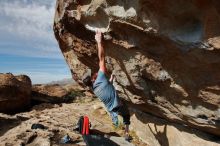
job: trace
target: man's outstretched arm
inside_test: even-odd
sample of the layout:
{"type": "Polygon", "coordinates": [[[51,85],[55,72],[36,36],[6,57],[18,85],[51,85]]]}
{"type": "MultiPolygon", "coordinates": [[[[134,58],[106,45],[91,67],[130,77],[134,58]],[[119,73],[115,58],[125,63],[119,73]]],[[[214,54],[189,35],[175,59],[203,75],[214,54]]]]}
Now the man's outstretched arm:
{"type": "Polygon", "coordinates": [[[99,66],[100,70],[104,72],[105,74],[106,72],[105,59],[105,55],[104,48],[102,42],[102,33],[99,31],[97,31],[95,37],[96,40],[98,45],[98,52],[99,62],[99,66]]]}

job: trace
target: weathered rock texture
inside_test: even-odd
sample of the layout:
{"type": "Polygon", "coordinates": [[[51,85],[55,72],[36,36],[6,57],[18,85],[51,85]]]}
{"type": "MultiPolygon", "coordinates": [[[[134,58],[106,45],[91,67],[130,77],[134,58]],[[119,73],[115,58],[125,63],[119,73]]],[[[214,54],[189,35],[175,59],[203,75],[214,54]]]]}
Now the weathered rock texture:
{"type": "Polygon", "coordinates": [[[30,103],[31,89],[31,81],[29,77],[24,75],[15,76],[12,74],[0,74],[0,112],[5,112],[9,113],[10,112],[17,112],[22,110],[28,107],[30,103]]]}
{"type": "Polygon", "coordinates": [[[220,146],[220,139],[212,135],[207,134],[198,130],[192,129],[187,128],[187,127],[165,121],[160,118],[138,111],[132,111],[136,113],[131,115],[131,129],[136,131],[137,136],[144,142],[148,145],[151,146],[204,146],[220,146]]]}
{"type": "Polygon", "coordinates": [[[116,75],[117,88],[122,96],[140,110],[151,113],[171,121],[188,125],[208,132],[213,134],[220,135],[220,33],[220,1],[216,0],[116,0],[57,0],[54,28],[55,35],[60,47],[73,75],[75,79],[80,79],[89,68],[95,73],[98,69],[98,62],[96,44],[94,38],[95,33],[92,30],[99,28],[105,31],[104,39],[105,37],[104,46],[106,50],[106,60],[108,69],[113,70],[116,75]]]}

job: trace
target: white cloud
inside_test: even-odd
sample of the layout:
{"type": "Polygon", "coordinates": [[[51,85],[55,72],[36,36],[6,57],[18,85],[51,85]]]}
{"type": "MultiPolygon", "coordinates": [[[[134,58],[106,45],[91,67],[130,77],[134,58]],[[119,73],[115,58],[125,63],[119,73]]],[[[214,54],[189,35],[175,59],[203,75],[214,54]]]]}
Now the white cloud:
{"type": "Polygon", "coordinates": [[[53,20],[55,11],[55,4],[56,0],[9,0],[1,0],[0,3],[1,7],[0,8],[0,41],[1,39],[0,48],[0,53],[4,52],[5,53],[9,54],[12,52],[6,51],[14,49],[14,52],[17,52],[20,56],[21,52],[26,52],[25,55],[29,56],[42,56],[49,57],[54,57],[61,58],[62,56],[57,44],[56,40],[55,40],[52,28],[53,24],[53,20]],[[7,45],[1,46],[1,45],[2,41],[7,45]],[[15,50],[19,48],[19,50],[15,51],[15,50]],[[10,47],[13,46],[14,48],[10,47]]]}
{"type": "Polygon", "coordinates": [[[17,2],[9,3],[5,3],[2,5],[2,9],[1,13],[5,14],[5,17],[7,17],[11,19],[11,23],[10,20],[8,25],[5,25],[0,28],[8,30],[8,32],[12,33],[16,33],[18,35],[25,37],[39,37],[39,38],[43,37],[50,38],[51,34],[47,32],[51,32],[53,14],[54,10],[54,7],[47,8],[46,6],[38,5],[37,3],[29,4],[25,4],[19,2],[19,1],[17,2]]]}
{"type": "Polygon", "coordinates": [[[0,54],[9,54],[0,56],[0,72],[11,72],[14,74],[27,74],[31,79],[33,83],[44,83],[56,80],[60,80],[64,78],[70,78],[71,74],[59,48],[54,36],[52,28],[55,10],[55,4],[56,0],[0,0],[0,54]],[[36,57],[43,57],[41,58],[34,58],[36,57]],[[53,59],[58,58],[60,59],[53,59]]]}

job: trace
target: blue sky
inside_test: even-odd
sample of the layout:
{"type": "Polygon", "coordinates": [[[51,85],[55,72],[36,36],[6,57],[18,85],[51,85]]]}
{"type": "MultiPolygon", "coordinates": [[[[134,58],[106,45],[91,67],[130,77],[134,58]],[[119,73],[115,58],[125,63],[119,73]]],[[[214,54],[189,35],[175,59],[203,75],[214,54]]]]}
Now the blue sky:
{"type": "Polygon", "coordinates": [[[66,78],[71,78],[70,72],[56,41],[52,29],[56,0],[1,0],[0,3],[0,56],[0,72],[7,73],[5,72],[10,72],[14,74],[27,74],[31,78],[33,83],[46,83],[52,81],[60,80],[66,78]]]}

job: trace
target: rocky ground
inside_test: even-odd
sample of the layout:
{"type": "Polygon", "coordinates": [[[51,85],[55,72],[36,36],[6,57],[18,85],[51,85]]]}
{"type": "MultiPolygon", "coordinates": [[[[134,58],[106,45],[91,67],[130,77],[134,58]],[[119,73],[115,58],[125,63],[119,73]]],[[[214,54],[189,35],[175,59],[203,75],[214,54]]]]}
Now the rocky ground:
{"type": "MultiPolygon", "coordinates": [[[[55,146],[60,145],[60,141],[62,137],[68,134],[72,138],[72,143],[67,145],[85,145],[82,138],[78,133],[73,131],[73,127],[77,122],[78,118],[82,115],[88,115],[92,124],[93,133],[98,134],[109,136],[117,141],[119,145],[130,145],[120,136],[123,136],[123,132],[122,128],[116,129],[111,125],[111,121],[109,117],[103,107],[97,99],[91,97],[89,98],[83,98],[76,101],[72,103],[52,104],[48,103],[44,103],[37,105],[33,106],[29,111],[20,113],[13,115],[0,114],[0,145],[5,146],[19,146],[23,145],[30,146],[55,146]],[[34,130],[30,128],[35,123],[39,123],[44,125],[47,129],[38,129],[34,130]]],[[[142,142],[135,136],[134,132],[130,132],[133,137],[132,144],[136,145],[144,146],[147,145],[142,142]]]]}
{"type": "Polygon", "coordinates": [[[92,124],[92,133],[98,135],[103,135],[121,146],[137,145],[138,146],[192,146],[220,146],[220,137],[216,135],[200,130],[186,124],[180,124],[164,119],[149,112],[144,112],[136,107],[137,106],[127,102],[131,115],[131,135],[134,139],[129,143],[123,139],[123,128],[122,123],[116,130],[112,125],[111,120],[100,101],[90,92],[77,84],[73,84],[71,83],[63,85],[55,84],[33,85],[23,79],[29,79],[24,76],[14,76],[11,74],[1,74],[0,79],[0,126],[0,146],[56,146],[61,145],[60,142],[65,135],[69,135],[72,141],[71,143],[65,145],[86,145],[83,141],[82,136],[73,130],[80,116],[84,115],[88,115],[92,124]],[[40,124],[44,125],[44,129],[33,129],[31,128],[33,124],[40,124]],[[23,81],[21,85],[20,80],[23,81]],[[22,77],[23,80],[19,79],[22,77]]]}

